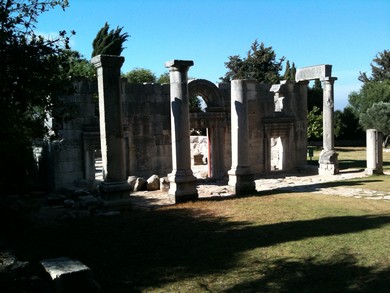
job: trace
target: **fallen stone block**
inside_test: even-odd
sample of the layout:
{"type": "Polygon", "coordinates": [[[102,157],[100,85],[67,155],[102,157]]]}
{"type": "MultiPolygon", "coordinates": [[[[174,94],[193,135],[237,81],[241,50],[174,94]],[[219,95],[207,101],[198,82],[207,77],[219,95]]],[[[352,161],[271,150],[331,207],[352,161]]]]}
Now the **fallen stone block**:
{"type": "Polygon", "coordinates": [[[150,191],[159,190],[160,188],[160,180],[158,176],[156,175],[152,175],[152,176],[148,178],[146,184],[147,190],[150,191]]]}
{"type": "Polygon", "coordinates": [[[63,293],[68,292],[100,292],[100,286],[94,281],[92,277],[92,273],[89,267],[77,260],[70,259],[66,257],[61,257],[59,258],[42,260],[41,264],[54,282],[55,292],[59,292],[63,293]]]}

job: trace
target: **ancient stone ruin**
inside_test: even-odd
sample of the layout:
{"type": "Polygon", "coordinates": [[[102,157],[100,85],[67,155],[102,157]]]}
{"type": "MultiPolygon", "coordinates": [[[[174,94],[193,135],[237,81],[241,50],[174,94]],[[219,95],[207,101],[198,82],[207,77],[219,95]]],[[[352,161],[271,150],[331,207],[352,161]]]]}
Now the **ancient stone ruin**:
{"type": "Polygon", "coordinates": [[[64,97],[65,101],[77,106],[77,115],[70,120],[54,121],[60,124],[59,139],[50,143],[44,148],[43,159],[49,166],[49,186],[53,192],[85,182],[95,181],[95,158],[102,156],[102,180],[99,191],[107,198],[119,194],[129,194],[131,188],[127,181],[129,176],[148,178],[153,175],[169,178],[169,194],[175,202],[197,199],[196,180],[191,168],[190,129],[207,129],[208,152],[207,157],[209,178],[228,180],[228,184],[234,188],[237,194],[253,191],[255,187],[254,178],[266,174],[306,168],[307,140],[307,86],[310,79],[321,79],[324,90],[324,148],[319,159],[319,174],[336,174],[338,170],[337,154],[334,150],[333,125],[333,83],[337,79],[331,76],[331,64],[297,69],[296,81],[283,81],[276,85],[264,84],[251,80],[233,80],[230,84],[224,83],[215,84],[205,79],[188,80],[187,74],[194,61],[173,60],[166,63],[170,76],[170,84],[132,84],[119,77],[124,57],[99,55],[93,58],[92,62],[97,69],[97,82],[82,81],[77,84],[77,93],[72,96],[64,97]],[[189,96],[201,96],[206,105],[205,112],[189,112],[189,96]],[[97,114],[96,95],[99,105],[97,114]]]}

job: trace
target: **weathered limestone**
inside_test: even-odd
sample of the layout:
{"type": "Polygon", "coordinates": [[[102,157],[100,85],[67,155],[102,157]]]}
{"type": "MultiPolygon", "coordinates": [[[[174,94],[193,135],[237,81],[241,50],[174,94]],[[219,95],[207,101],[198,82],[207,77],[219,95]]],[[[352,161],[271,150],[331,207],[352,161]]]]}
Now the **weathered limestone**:
{"type": "Polygon", "coordinates": [[[55,292],[100,292],[100,286],[93,280],[92,275],[90,268],[85,265],[77,260],[70,259],[66,257],[61,257],[59,258],[42,260],[41,263],[42,265],[53,281],[55,286],[55,292]]]}
{"type": "Polygon", "coordinates": [[[166,61],[165,67],[169,68],[170,78],[171,121],[172,158],[172,171],[168,176],[170,183],[170,187],[168,194],[173,198],[176,203],[198,199],[198,193],[196,187],[196,179],[191,169],[190,138],[189,105],[188,87],[187,80],[187,74],[189,67],[193,65],[193,61],[179,60],[166,61]]]}
{"type": "Polygon", "coordinates": [[[383,134],[375,129],[366,129],[366,148],[367,167],[365,170],[366,174],[370,175],[377,174],[383,174],[383,134]]]}
{"type": "Polygon", "coordinates": [[[232,153],[232,168],[228,171],[229,179],[229,185],[235,188],[236,194],[245,193],[255,191],[255,186],[254,177],[250,170],[248,159],[248,143],[249,139],[248,132],[248,118],[246,82],[245,80],[233,80],[231,83],[231,131],[232,153]]]}
{"type": "Polygon", "coordinates": [[[124,57],[119,56],[101,55],[93,57],[92,62],[97,69],[99,100],[100,136],[103,167],[103,181],[100,187],[103,194],[118,193],[129,191],[130,187],[127,182],[125,160],[124,137],[122,121],[122,103],[120,93],[120,69],[124,61],[124,57]]]}
{"type": "Polygon", "coordinates": [[[323,87],[323,149],[320,154],[319,163],[319,175],[334,175],[339,173],[338,160],[338,155],[334,149],[334,93],[333,86],[334,82],[338,78],[331,77],[327,77],[321,80],[323,87]]]}
{"type": "Polygon", "coordinates": [[[318,79],[322,82],[323,88],[323,150],[320,154],[319,163],[319,175],[334,175],[339,173],[338,160],[338,155],[334,149],[334,92],[333,88],[334,82],[337,78],[331,76],[332,65],[317,65],[319,66],[314,66],[297,69],[296,77],[296,81],[300,82],[309,80],[318,79]]]}
{"type": "Polygon", "coordinates": [[[296,82],[306,81],[309,80],[318,79],[323,80],[329,77],[331,77],[332,65],[328,65],[324,64],[326,65],[308,66],[310,67],[299,68],[297,69],[295,78],[296,82]]]}

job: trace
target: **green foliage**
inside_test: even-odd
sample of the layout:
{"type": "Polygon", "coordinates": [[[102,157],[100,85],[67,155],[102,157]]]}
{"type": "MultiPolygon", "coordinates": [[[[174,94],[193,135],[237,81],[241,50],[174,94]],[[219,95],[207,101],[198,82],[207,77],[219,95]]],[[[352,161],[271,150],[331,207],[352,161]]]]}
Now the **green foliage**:
{"type": "Polygon", "coordinates": [[[371,64],[372,73],[371,77],[367,77],[366,73],[361,73],[359,77],[360,81],[365,82],[358,92],[352,92],[349,96],[349,104],[355,116],[359,118],[359,122],[365,129],[370,128],[375,128],[389,135],[389,133],[385,124],[390,114],[385,111],[390,111],[390,110],[387,104],[390,103],[390,50],[385,50],[377,54],[377,55],[372,61],[378,65],[371,64]],[[379,111],[376,114],[375,111],[379,111]]]}
{"type": "Polygon", "coordinates": [[[379,102],[374,104],[365,112],[360,114],[360,122],[365,129],[375,129],[381,132],[385,135],[390,135],[390,103],[379,102]]]}
{"type": "Polygon", "coordinates": [[[128,38],[130,36],[126,33],[122,33],[123,26],[122,29],[118,27],[114,30],[109,31],[109,24],[106,22],[104,26],[100,29],[95,38],[93,42],[93,50],[92,57],[102,54],[119,56],[124,49],[123,44],[128,38]]]}
{"type": "Polygon", "coordinates": [[[315,80],[313,85],[312,87],[308,87],[308,91],[307,95],[308,99],[307,98],[308,111],[311,111],[315,107],[319,108],[322,112],[323,106],[323,91],[320,80],[315,80]]]}
{"type": "Polygon", "coordinates": [[[359,80],[365,83],[369,81],[382,81],[389,80],[390,78],[390,51],[388,50],[384,50],[383,52],[379,52],[373,60],[373,62],[377,64],[378,65],[371,64],[372,75],[371,77],[367,77],[366,73],[360,73],[359,80]]]}
{"type": "MultiPolygon", "coordinates": [[[[341,122],[340,123],[341,129],[338,137],[339,139],[354,140],[360,139],[363,140],[365,139],[365,133],[359,123],[359,118],[354,114],[352,108],[347,106],[343,111],[338,114],[340,114],[339,118],[341,122]]],[[[337,114],[340,111],[336,111],[337,114]]]]}
{"type": "Polygon", "coordinates": [[[156,77],[154,73],[151,70],[142,68],[136,68],[123,75],[123,77],[127,78],[129,83],[146,83],[144,82],[155,83],[156,81],[156,77]]]}
{"type": "Polygon", "coordinates": [[[364,83],[359,92],[352,92],[349,96],[349,103],[355,115],[359,116],[361,113],[365,113],[373,104],[380,102],[390,102],[390,79],[382,81],[368,81],[364,83]]]}
{"type": "Polygon", "coordinates": [[[166,83],[170,83],[170,81],[169,72],[164,72],[166,73],[161,74],[159,78],[157,80],[158,83],[162,84],[166,83]]]}
{"type": "Polygon", "coordinates": [[[308,122],[307,135],[308,139],[313,139],[322,137],[323,131],[322,113],[321,111],[318,107],[314,106],[312,110],[308,112],[308,122]]]}
{"type": "Polygon", "coordinates": [[[87,79],[91,80],[95,78],[96,76],[96,70],[92,64],[91,62],[81,56],[79,52],[71,50],[68,50],[64,52],[66,53],[68,57],[69,61],[69,70],[68,74],[71,79],[74,80],[78,80],[87,79]]]}
{"type": "Polygon", "coordinates": [[[48,39],[36,34],[34,31],[38,15],[57,6],[64,8],[68,5],[67,1],[32,0],[26,1],[9,0],[0,2],[0,118],[0,179],[0,185],[14,186],[16,188],[23,186],[23,182],[28,174],[31,161],[31,140],[35,138],[42,138],[46,131],[43,122],[47,114],[56,106],[59,95],[63,95],[72,90],[69,86],[69,75],[70,69],[68,56],[65,52],[68,48],[69,38],[64,30],[56,38],[48,39]]]}
{"type": "Polygon", "coordinates": [[[265,47],[264,43],[259,44],[256,39],[251,46],[251,48],[248,52],[246,58],[242,58],[238,55],[229,56],[229,61],[224,64],[228,70],[224,77],[219,78],[224,82],[229,82],[234,79],[248,79],[257,80],[258,82],[275,84],[280,81],[279,73],[282,68],[282,64],[285,59],[285,57],[280,58],[279,61],[276,61],[276,55],[272,47],[265,47]]]}
{"type": "Polygon", "coordinates": [[[200,97],[195,96],[191,96],[189,100],[190,112],[202,112],[201,105],[200,97]]]}
{"type": "Polygon", "coordinates": [[[295,65],[293,62],[292,67],[290,67],[290,63],[287,59],[285,72],[283,76],[283,80],[290,80],[295,81],[295,77],[296,71],[295,65]]]}

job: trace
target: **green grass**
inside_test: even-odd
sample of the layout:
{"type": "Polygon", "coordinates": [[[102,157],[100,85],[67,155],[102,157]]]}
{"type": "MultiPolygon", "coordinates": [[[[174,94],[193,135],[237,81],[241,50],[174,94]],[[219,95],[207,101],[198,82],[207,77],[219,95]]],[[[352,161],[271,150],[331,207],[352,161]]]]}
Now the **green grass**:
{"type": "Polygon", "coordinates": [[[115,217],[70,220],[54,223],[40,223],[19,232],[13,244],[20,258],[35,263],[42,259],[63,256],[79,259],[92,268],[95,278],[105,292],[322,292],[367,291],[384,292],[390,283],[390,203],[330,196],[322,196],[299,193],[290,193],[281,195],[255,196],[219,201],[200,201],[152,211],[136,210],[126,211],[115,217]]]}
{"type": "MultiPolygon", "coordinates": [[[[251,196],[221,200],[207,200],[150,210],[129,209],[116,216],[34,222],[27,226],[18,224],[19,230],[13,232],[11,243],[20,259],[36,265],[41,259],[65,256],[78,259],[90,267],[103,292],[388,292],[390,285],[390,202],[340,197],[306,193],[275,193],[271,191],[251,196]]],[[[376,189],[390,185],[390,176],[376,176],[363,179],[339,182],[333,184],[376,189]]],[[[343,160],[359,160],[361,153],[342,149],[339,156],[343,160]]]]}
{"type": "MultiPolygon", "coordinates": [[[[338,154],[339,166],[340,170],[348,169],[352,168],[362,170],[366,168],[366,147],[337,147],[335,149],[338,154]]],[[[390,152],[383,152],[383,167],[384,171],[390,171],[390,152]]],[[[309,163],[313,165],[318,164],[319,155],[322,149],[323,148],[315,147],[313,159],[309,163]]]]}

